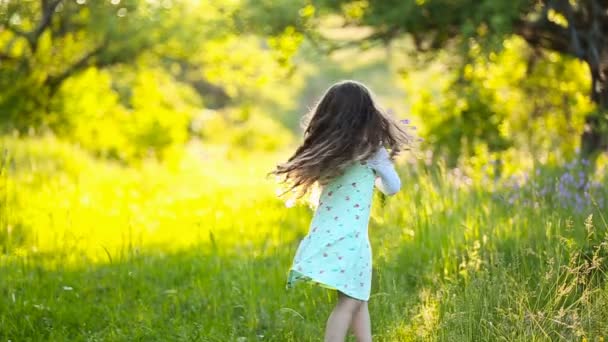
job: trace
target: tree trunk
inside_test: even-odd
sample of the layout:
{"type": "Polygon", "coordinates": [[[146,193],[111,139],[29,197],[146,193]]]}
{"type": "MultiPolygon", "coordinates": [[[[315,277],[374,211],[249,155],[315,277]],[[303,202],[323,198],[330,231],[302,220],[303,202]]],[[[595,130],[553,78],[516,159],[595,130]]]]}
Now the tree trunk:
{"type": "Polygon", "coordinates": [[[597,107],[596,111],[589,113],[585,119],[585,125],[583,133],[581,136],[581,157],[588,160],[592,166],[600,153],[608,148],[608,91],[608,66],[603,68],[589,63],[592,77],[591,92],[591,98],[597,107]]]}

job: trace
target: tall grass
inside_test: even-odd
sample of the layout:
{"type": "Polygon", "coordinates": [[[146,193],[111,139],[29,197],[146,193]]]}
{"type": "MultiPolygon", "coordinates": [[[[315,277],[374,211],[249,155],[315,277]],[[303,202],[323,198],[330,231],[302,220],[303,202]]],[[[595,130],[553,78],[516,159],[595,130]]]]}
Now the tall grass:
{"type": "MultiPolygon", "coordinates": [[[[322,288],[303,286],[288,292],[284,289],[286,273],[300,238],[305,234],[312,212],[303,204],[288,209],[276,196],[273,181],[263,177],[278,156],[242,156],[231,161],[195,147],[166,164],[146,163],[135,169],[96,160],[77,148],[49,138],[24,139],[2,138],[3,157],[0,170],[0,340],[23,341],[316,341],[320,338],[335,295],[322,288]]],[[[574,170],[545,167],[514,184],[510,175],[485,178],[481,167],[457,172],[417,163],[401,163],[400,168],[404,188],[396,197],[375,196],[370,229],[375,265],[370,305],[375,341],[500,341],[599,340],[608,335],[608,291],[605,280],[608,246],[606,208],[599,201],[607,196],[601,170],[588,180],[603,184],[582,190],[571,207],[559,190],[563,174],[574,170]]]]}

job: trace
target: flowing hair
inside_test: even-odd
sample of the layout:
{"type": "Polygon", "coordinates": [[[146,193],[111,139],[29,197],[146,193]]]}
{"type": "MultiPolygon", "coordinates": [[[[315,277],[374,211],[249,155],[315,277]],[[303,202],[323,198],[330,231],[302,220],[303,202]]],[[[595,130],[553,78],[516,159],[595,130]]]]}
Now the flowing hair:
{"type": "Polygon", "coordinates": [[[413,139],[399,124],[377,106],[369,89],[359,82],[347,80],[332,85],[305,118],[305,126],[303,142],[286,162],[279,164],[270,174],[281,177],[283,182],[292,185],[287,191],[298,190],[300,198],[317,182],[322,185],[342,173],[345,168],[354,162],[367,160],[380,146],[389,147],[391,159],[395,157],[401,150],[408,149],[413,139]]]}

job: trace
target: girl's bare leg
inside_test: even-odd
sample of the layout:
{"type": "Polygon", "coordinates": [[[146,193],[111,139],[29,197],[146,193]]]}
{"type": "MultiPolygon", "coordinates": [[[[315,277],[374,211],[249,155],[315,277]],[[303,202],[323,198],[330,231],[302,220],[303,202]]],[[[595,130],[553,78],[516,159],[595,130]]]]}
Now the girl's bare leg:
{"type": "Polygon", "coordinates": [[[344,342],[347,332],[355,313],[357,312],[362,303],[363,302],[347,296],[339,292],[339,299],[334,309],[328,319],[325,334],[324,342],[344,342]]]}
{"type": "Polygon", "coordinates": [[[370,314],[369,316],[368,303],[366,302],[362,302],[358,309],[354,314],[351,323],[351,328],[358,342],[371,342],[372,340],[370,314]]]}

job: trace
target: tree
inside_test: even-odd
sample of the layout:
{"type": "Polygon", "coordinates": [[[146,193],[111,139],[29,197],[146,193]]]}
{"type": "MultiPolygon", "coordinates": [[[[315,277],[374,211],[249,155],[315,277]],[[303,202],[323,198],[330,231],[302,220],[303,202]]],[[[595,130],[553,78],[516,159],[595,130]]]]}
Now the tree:
{"type": "Polygon", "coordinates": [[[0,1],[0,86],[5,90],[0,97],[0,105],[4,122],[10,122],[20,130],[32,125],[37,126],[43,121],[51,99],[66,79],[90,67],[105,68],[132,60],[144,52],[152,49],[159,37],[167,34],[167,25],[158,25],[168,12],[164,8],[137,0],[125,0],[116,2],[100,1],[39,0],[41,1],[0,1]]]}
{"type": "Polygon", "coordinates": [[[608,2],[596,0],[582,0],[578,1],[558,0],[542,1],[537,20],[525,20],[513,18],[514,32],[521,36],[533,47],[547,49],[574,56],[588,64],[591,75],[591,99],[598,107],[597,112],[589,114],[586,118],[585,130],[581,138],[582,155],[594,159],[599,151],[608,148],[608,22],[608,2]]]}
{"type": "MultiPolygon", "coordinates": [[[[329,42],[329,49],[338,48],[347,44],[389,44],[392,40],[405,36],[410,37],[417,51],[430,54],[443,49],[457,48],[465,64],[468,57],[467,49],[471,43],[481,44],[486,52],[500,50],[505,38],[513,34],[523,37],[532,48],[551,50],[580,59],[588,65],[591,75],[590,96],[598,110],[587,115],[585,130],[580,138],[583,157],[594,160],[600,152],[608,147],[608,2],[597,0],[514,0],[510,1],[482,0],[477,1],[419,0],[330,1],[316,0],[307,6],[315,6],[318,14],[307,21],[317,20],[325,14],[340,15],[343,19],[344,25],[371,28],[370,33],[357,41],[339,42],[329,42]]],[[[323,44],[328,42],[318,31],[306,33],[311,38],[323,44]]],[[[299,24],[295,27],[311,27],[299,24]]],[[[284,12],[284,6],[279,6],[280,10],[284,12]]]]}
{"type": "Polygon", "coordinates": [[[285,119],[279,115],[293,109],[298,75],[289,66],[287,55],[297,50],[298,42],[289,31],[271,38],[247,33],[235,12],[244,10],[241,3],[230,0],[204,1],[180,0],[166,1],[132,0],[36,0],[13,1],[0,0],[0,131],[50,131],[63,139],[75,142],[96,155],[131,162],[149,156],[162,157],[165,151],[178,146],[192,136],[197,136],[211,143],[232,143],[241,147],[274,149],[288,133],[275,119],[285,119]],[[285,87],[286,75],[290,75],[294,87],[285,87]]]}

